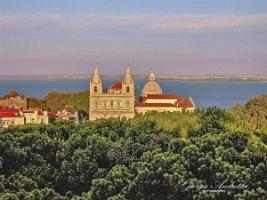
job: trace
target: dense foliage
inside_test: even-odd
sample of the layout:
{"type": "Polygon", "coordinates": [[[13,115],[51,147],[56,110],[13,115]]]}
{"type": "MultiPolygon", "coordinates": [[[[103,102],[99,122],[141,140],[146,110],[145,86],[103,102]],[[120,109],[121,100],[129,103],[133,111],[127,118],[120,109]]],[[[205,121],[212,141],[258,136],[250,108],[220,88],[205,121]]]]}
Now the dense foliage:
{"type": "Polygon", "coordinates": [[[250,100],[244,105],[242,105],[238,104],[229,110],[229,112],[232,116],[232,117],[235,122],[236,123],[233,123],[231,128],[235,130],[250,131],[261,133],[265,132],[266,134],[267,130],[267,95],[263,95],[258,97],[257,97],[250,100]]]}
{"type": "Polygon", "coordinates": [[[28,98],[28,107],[36,107],[51,111],[56,113],[58,111],[63,109],[65,105],[70,105],[81,111],[89,112],[88,111],[88,100],[89,102],[88,92],[70,93],[57,93],[53,92],[55,93],[48,93],[48,95],[43,99],[32,98],[28,98]]]}
{"type": "MultiPolygon", "coordinates": [[[[152,113],[129,120],[122,120],[112,119],[86,123],[77,125],[72,122],[58,122],[48,125],[16,127],[3,130],[0,136],[0,199],[92,199],[96,200],[145,199],[157,200],[174,199],[266,199],[267,193],[267,135],[263,128],[246,129],[246,124],[238,124],[240,120],[245,120],[245,115],[240,115],[238,119],[233,111],[229,112],[213,107],[206,110],[193,113],[152,113]]],[[[263,96],[244,106],[244,112],[255,112],[254,108],[249,110],[254,103],[260,101],[263,96]]],[[[266,108],[267,102],[261,106],[266,108]]],[[[267,116],[266,110],[263,115],[267,116]]]]}

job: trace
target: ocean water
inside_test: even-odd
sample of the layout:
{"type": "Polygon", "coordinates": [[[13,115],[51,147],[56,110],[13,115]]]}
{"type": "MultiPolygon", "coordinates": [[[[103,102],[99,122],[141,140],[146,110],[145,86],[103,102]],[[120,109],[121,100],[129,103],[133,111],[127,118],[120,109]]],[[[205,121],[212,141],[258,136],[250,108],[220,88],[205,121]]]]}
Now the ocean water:
{"type": "MultiPolygon", "coordinates": [[[[267,94],[267,83],[255,82],[188,82],[169,80],[160,80],[158,81],[162,88],[164,93],[169,94],[174,94],[187,97],[192,97],[197,107],[204,108],[211,106],[216,106],[222,108],[228,108],[238,103],[246,103],[250,98],[258,96],[262,94],[267,94]]],[[[23,94],[28,97],[44,98],[49,92],[73,92],[88,91],[89,85],[89,80],[50,80],[44,79],[38,80],[12,79],[6,80],[1,78],[0,83],[0,96],[3,96],[13,89],[23,94]]],[[[144,84],[148,81],[144,80],[136,80],[135,85],[140,95],[144,84]]],[[[111,80],[103,81],[105,89],[117,81],[111,80]]]]}

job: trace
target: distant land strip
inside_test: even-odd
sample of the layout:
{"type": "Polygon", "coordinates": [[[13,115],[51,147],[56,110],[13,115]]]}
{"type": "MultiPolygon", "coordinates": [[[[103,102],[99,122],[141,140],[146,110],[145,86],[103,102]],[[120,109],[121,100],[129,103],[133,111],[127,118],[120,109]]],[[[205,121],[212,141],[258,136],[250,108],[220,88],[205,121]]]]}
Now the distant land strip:
{"type": "MultiPolygon", "coordinates": [[[[260,76],[260,75],[237,76],[219,76],[213,75],[215,76],[157,76],[158,81],[159,80],[167,80],[188,81],[194,81],[205,82],[209,81],[220,82],[267,82],[267,75],[260,76]]],[[[22,75],[0,75],[0,79],[11,79],[15,80],[16,79],[39,79],[37,80],[44,79],[52,79],[56,80],[65,79],[78,79],[76,80],[82,79],[89,80],[92,76],[76,75],[26,75],[20,76],[22,75]]],[[[107,80],[121,80],[123,77],[123,75],[114,75],[112,76],[102,76],[102,79],[107,80]]],[[[147,75],[137,75],[133,77],[137,80],[145,80],[147,79],[147,75]]]]}

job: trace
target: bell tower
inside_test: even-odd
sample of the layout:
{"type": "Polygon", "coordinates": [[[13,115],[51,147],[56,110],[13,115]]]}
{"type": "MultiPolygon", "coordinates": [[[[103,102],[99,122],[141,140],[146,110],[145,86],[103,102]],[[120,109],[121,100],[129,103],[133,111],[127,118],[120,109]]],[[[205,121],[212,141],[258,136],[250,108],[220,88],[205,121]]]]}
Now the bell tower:
{"type": "Polygon", "coordinates": [[[100,77],[99,68],[98,70],[98,65],[96,64],[93,75],[92,79],[90,81],[90,96],[101,95],[103,92],[102,81],[100,77]]]}
{"type": "Polygon", "coordinates": [[[124,78],[122,82],[122,94],[126,95],[133,96],[135,95],[134,86],[134,81],[132,75],[131,69],[129,63],[124,77],[124,78]]]}
{"type": "Polygon", "coordinates": [[[102,81],[100,77],[99,68],[98,70],[98,65],[96,64],[93,75],[92,79],[90,81],[89,98],[89,120],[93,120],[96,119],[97,114],[96,114],[100,106],[98,99],[103,95],[103,90],[102,81]]]}

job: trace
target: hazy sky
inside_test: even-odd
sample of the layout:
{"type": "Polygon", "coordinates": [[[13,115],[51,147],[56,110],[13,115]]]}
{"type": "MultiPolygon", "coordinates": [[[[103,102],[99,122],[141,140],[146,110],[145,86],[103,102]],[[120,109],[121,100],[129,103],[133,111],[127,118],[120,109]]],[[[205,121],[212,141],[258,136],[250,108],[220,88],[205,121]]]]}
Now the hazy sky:
{"type": "Polygon", "coordinates": [[[158,74],[165,75],[229,75],[262,74],[267,75],[267,0],[97,0],[93,1],[87,0],[0,0],[0,75],[44,75],[48,74],[83,75],[92,74],[95,63],[98,63],[102,74],[123,74],[126,67],[130,62],[134,74],[147,74],[151,68],[158,74]]]}

